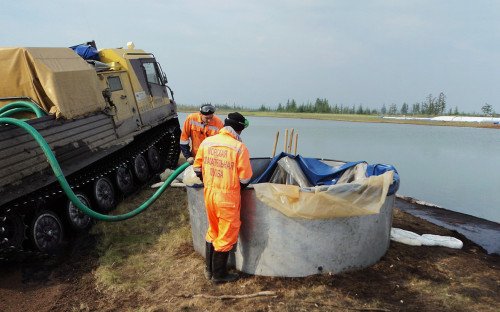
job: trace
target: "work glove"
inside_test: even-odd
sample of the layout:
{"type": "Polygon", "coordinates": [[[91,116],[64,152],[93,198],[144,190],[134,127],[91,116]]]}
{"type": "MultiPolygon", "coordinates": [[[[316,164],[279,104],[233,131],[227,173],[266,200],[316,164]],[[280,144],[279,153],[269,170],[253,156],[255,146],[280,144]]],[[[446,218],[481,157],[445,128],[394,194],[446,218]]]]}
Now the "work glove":
{"type": "Polygon", "coordinates": [[[181,151],[183,155],[186,159],[192,156],[193,156],[190,150],[190,146],[187,144],[180,144],[181,151]]]}
{"type": "Polygon", "coordinates": [[[188,159],[187,157],[187,162],[192,165],[194,162],[194,158],[193,157],[189,157],[188,159]]]}

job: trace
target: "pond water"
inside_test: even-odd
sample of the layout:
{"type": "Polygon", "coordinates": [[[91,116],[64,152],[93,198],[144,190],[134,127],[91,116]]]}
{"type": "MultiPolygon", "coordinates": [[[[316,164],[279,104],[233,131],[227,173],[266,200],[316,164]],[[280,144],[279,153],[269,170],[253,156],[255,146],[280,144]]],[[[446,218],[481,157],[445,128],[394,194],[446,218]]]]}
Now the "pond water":
{"type": "MultiPolygon", "coordinates": [[[[280,132],[276,154],[284,150],[283,140],[285,129],[293,129],[298,135],[297,153],[303,156],[352,161],[364,160],[371,164],[393,164],[397,169],[402,180],[398,194],[415,198],[451,210],[471,215],[496,222],[500,222],[500,130],[491,129],[373,123],[364,123],[285,118],[257,117],[249,117],[250,127],[243,132],[242,139],[249,149],[251,157],[268,157],[272,155],[276,132],[280,132]]],[[[186,113],[179,113],[181,126],[186,117],[186,113]]]]}

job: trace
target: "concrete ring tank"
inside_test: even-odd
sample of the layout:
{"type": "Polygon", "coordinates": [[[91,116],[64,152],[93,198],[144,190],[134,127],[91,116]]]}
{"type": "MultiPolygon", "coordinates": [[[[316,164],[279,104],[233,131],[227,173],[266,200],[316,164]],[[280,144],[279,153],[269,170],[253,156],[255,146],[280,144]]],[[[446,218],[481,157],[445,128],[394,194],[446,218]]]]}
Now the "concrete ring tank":
{"type": "MultiPolygon", "coordinates": [[[[241,221],[242,223],[237,244],[231,253],[230,262],[236,269],[249,274],[267,276],[300,277],[323,273],[336,273],[369,267],[378,261],[387,251],[390,241],[390,231],[392,224],[392,210],[395,195],[387,196],[378,214],[342,218],[309,220],[289,217],[257,199],[254,189],[248,188],[242,191],[241,221]]],[[[188,203],[194,248],[200,255],[205,256],[205,235],[208,226],[203,195],[203,187],[187,187],[188,203]]],[[[272,160],[268,158],[256,158],[251,160],[255,178],[260,175],[272,160]]],[[[327,163],[336,161],[323,161],[327,163]]]]}

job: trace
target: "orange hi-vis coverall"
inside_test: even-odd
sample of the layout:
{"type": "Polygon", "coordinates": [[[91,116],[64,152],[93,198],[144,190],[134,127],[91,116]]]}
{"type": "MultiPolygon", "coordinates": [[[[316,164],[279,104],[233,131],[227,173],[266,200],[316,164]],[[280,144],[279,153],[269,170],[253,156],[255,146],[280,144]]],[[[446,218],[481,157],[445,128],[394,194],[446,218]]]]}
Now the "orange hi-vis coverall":
{"type": "Polygon", "coordinates": [[[204,187],[204,197],[208,221],[208,228],[205,240],[213,244],[215,251],[225,252],[230,251],[237,241],[241,223],[240,218],[241,197],[240,190],[240,183],[248,184],[252,176],[252,170],[248,150],[232,127],[226,127],[220,130],[219,134],[204,140],[201,144],[193,165],[194,172],[202,172],[204,187]]]}
{"type": "Polygon", "coordinates": [[[198,112],[190,114],[186,119],[183,125],[182,133],[180,139],[180,145],[188,145],[191,138],[191,156],[195,157],[198,149],[201,143],[205,138],[216,135],[223,126],[223,123],[220,118],[215,115],[213,117],[206,125],[202,119],[202,114],[198,112]]]}

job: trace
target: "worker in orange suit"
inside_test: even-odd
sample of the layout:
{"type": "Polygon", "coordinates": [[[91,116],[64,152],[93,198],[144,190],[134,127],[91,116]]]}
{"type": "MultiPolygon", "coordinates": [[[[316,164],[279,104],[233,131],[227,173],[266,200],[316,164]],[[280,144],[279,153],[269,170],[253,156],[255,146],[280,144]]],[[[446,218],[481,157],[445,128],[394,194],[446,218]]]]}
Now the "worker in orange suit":
{"type": "Polygon", "coordinates": [[[239,275],[227,272],[227,263],[230,251],[237,241],[241,223],[240,218],[241,197],[240,190],[248,185],[252,176],[252,171],[248,149],[242,142],[240,136],[242,130],[248,126],[248,121],[239,113],[235,112],[228,115],[224,122],[224,126],[217,135],[205,139],[200,146],[193,165],[193,169],[202,180],[204,185],[204,198],[208,221],[208,229],[206,235],[206,249],[205,256],[206,260],[205,273],[206,278],[216,283],[229,282],[237,279],[239,275]]]}
{"type": "Polygon", "coordinates": [[[180,139],[180,147],[183,155],[190,164],[193,164],[194,158],[199,146],[204,139],[210,136],[217,134],[219,130],[223,127],[223,123],[220,118],[214,115],[216,108],[211,104],[203,104],[200,108],[199,112],[188,115],[183,125],[182,133],[180,139]],[[191,148],[190,145],[190,139],[191,141],[191,148]]]}

